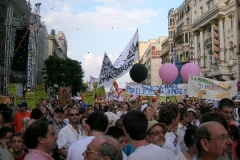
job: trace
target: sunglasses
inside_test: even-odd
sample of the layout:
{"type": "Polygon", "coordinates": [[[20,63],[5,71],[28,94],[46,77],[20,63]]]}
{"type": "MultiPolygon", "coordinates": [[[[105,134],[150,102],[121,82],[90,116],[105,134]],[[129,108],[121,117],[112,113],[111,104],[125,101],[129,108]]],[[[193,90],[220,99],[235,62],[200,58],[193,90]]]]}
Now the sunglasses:
{"type": "Polygon", "coordinates": [[[70,114],[70,116],[79,116],[79,113],[75,113],[77,114],[70,114]]]}

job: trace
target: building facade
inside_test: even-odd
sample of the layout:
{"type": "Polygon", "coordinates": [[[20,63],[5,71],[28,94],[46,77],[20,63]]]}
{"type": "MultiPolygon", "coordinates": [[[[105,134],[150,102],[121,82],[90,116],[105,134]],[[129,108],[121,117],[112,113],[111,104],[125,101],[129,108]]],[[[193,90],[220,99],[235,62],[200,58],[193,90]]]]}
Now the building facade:
{"type": "Polygon", "coordinates": [[[48,34],[48,56],[56,56],[62,58],[67,58],[67,41],[65,35],[62,31],[59,31],[58,34],[56,34],[54,29],[52,29],[50,34],[48,34]]]}
{"type": "MultiPolygon", "coordinates": [[[[237,53],[238,49],[238,37],[236,33],[238,33],[237,4],[237,0],[186,0],[176,9],[170,9],[168,17],[168,25],[169,35],[168,39],[164,41],[162,45],[163,49],[163,53],[161,57],[164,63],[168,62],[175,63],[179,70],[184,64],[189,62],[197,64],[201,70],[201,76],[222,81],[239,79],[239,72],[238,57],[237,53]],[[173,47],[176,51],[174,56],[173,47]]],[[[179,79],[179,83],[183,82],[179,79]]]]}
{"type": "Polygon", "coordinates": [[[145,84],[150,85],[159,85],[163,83],[159,77],[159,70],[162,64],[161,53],[162,55],[162,42],[168,37],[164,36],[161,36],[157,39],[151,39],[147,42],[141,42],[139,47],[141,52],[140,52],[141,57],[140,62],[141,63],[145,65],[148,71],[148,75],[144,82],[145,84]],[[143,46],[144,46],[144,49],[140,47],[143,46]],[[144,43],[145,45],[143,45],[144,43]]]}
{"type": "Polygon", "coordinates": [[[192,16],[193,14],[192,23],[192,31],[194,38],[195,58],[198,62],[199,67],[201,68],[202,74],[205,77],[216,79],[221,81],[232,80],[238,79],[238,72],[237,43],[237,20],[236,16],[237,6],[235,0],[208,0],[198,1],[194,0],[196,1],[192,1],[192,16]]]}

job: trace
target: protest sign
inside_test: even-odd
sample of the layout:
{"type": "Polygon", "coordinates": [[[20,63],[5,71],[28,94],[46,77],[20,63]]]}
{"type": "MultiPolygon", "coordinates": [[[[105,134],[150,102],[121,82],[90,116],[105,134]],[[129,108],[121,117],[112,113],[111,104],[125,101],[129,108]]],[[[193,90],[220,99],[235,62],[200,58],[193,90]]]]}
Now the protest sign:
{"type": "Polygon", "coordinates": [[[224,82],[197,76],[190,75],[188,81],[187,94],[192,97],[196,97],[200,99],[202,98],[205,99],[216,100],[220,100],[223,98],[231,98],[237,95],[238,94],[237,87],[237,81],[226,81],[224,82]]]}
{"type": "Polygon", "coordinates": [[[126,85],[126,93],[128,94],[137,95],[154,96],[155,96],[155,92],[153,92],[157,89],[160,90],[160,95],[163,96],[183,95],[186,95],[187,85],[188,84],[168,84],[156,86],[140,84],[136,84],[128,83],[126,85]]]}

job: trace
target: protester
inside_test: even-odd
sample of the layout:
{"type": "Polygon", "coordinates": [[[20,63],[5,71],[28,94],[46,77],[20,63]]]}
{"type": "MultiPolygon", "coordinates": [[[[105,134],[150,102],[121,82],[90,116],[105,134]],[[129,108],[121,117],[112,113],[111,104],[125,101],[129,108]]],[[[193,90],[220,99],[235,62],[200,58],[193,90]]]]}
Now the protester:
{"type": "Polygon", "coordinates": [[[50,110],[49,109],[47,106],[41,106],[40,109],[42,111],[43,117],[47,118],[45,119],[50,119],[51,117],[49,115],[50,110]]]}
{"type": "Polygon", "coordinates": [[[192,99],[190,97],[186,97],[184,100],[185,103],[184,108],[186,108],[187,109],[192,107],[192,99]]]}
{"type": "Polygon", "coordinates": [[[180,120],[178,124],[177,131],[176,133],[179,138],[181,150],[182,152],[187,150],[186,144],[184,142],[184,138],[185,132],[187,128],[187,126],[186,126],[190,120],[188,113],[186,108],[182,108],[178,109],[180,110],[180,120]]]}
{"type": "Polygon", "coordinates": [[[188,128],[190,126],[199,126],[200,124],[199,120],[198,119],[197,111],[196,110],[192,108],[188,108],[187,110],[189,119],[189,123],[187,124],[188,128]]]}
{"type": "Polygon", "coordinates": [[[121,147],[117,140],[116,140],[113,138],[105,135],[104,137],[103,135],[95,138],[88,144],[86,150],[81,154],[83,155],[85,160],[97,160],[101,159],[112,160],[123,160],[121,147]]]}
{"type": "Polygon", "coordinates": [[[214,121],[210,121],[212,122],[207,122],[200,125],[196,131],[195,134],[195,140],[196,146],[198,150],[199,154],[198,155],[198,160],[216,160],[223,155],[227,151],[231,148],[232,143],[233,143],[227,131],[222,124],[219,123],[214,121]]]}
{"type": "Polygon", "coordinates": [[[58,136],[57,143],[58,147],[58,151],[63,159],[67,157],[68,152],[69,148],[73,142],[77,141],[82,135],[82,130],[80,125],[79,124],[79,114],[78,109],[72,108],[68,110],[69,124],[67,125],[59,131],[58,136]]]}
{"type": "Polygon", "coordinates": [[[11,128],[15,131],[17,130],[15,130],[14,121],[14,116],[16,115],[12,114],[15,112],[11,109],[6,107],[6,105],[0,104],[0,108],[3,118],[3,125],[1,126],[5,126],[11,128]]]}
{"type": "Polygon", "coordinates": [[[94,109],[92,105],[88,105],[86,108],[86,115],[88,116],[95,111],[94,110],[94,109]]]}
{"type": "Polygon", "coordinates": [[[90,128],[88,124],[87,125],[86,121],[88,117],[86,116],[82,116],[80,119],[80,124],[82,128],[83,131],[83,135],[84,137],[89,136],[89,132],[90,128]]]}
{"type": "Polygon", "coordinates": [[[130,111],[124,116],[123,121],[123,129],[125,133],[126,136],[129,136],[133,145],[135,149],[135,150],[128,158],[128,160],[144,160],[148,159],[155,160],[163,160],[161,159],[168,160],[172,160],[176,159],[176,156],[169,150],[160,147],[154,144],[149,143],[146,139],[146,134],[148,124],[148,120],[145,114],[142,112],[138,110],[133,110],[131,111],[130,111]]]}
{"type": "Polygon", "coordinates": [[[179,111],[179,109],[176,104],[170,104],[163,106],[161,110],[159,112],[159,122],[166,124],[168,131],[165,136],[166,140],[166,141],[163,147],[164,148],[168,149],[172,151],[177,155],[180,153],[181,153],[180,143],[179,139],[175,133],[176,130],[178,125],[180,116],[179,111]]]}
{"type": "Polygon", "coordinates": [[[178,160],[197,160],[197,156],[198,152],[195,144],[194,139],[195,132],[197,128],[196,126],[192,126],[188,128],[187,128],[185,132],[184,139],[184,144],[186,144],[187,149],[181,153],[177,155],[178,160]]]}
{"type": "Polygon", "coordinates": [[[100,104],[96,102],[95,101],[94,105],[93,109],[94,107],[94,111],[103,111],[101,104],[100,104]]]}
{"type": "Polygon", "coordinates": [[[123,150],[126,145],[125,141],[126,141],[125,135],[123,129],[119,128],[115,126],[111,126],[113,127],[109,127],[107,132],[106,135],[108,135],[116,139],[121,145],[121,147],[123,150]]]}
{"type": "MultiPolygon", "coordinates": [[[[150,105],[146,103],[142,104],[140,110],[145,114],[149,121],[152,120],[156,120],[155,117],[156,113],[157,115],[158,107],[158,101],[157,101],[152,105],[150,105]]],[[[156,100],[158,100],[159,96],[159,90],[156,90],[154,91],[156,96],[156,100]]]]}
{"type": "Polygon", "coordinates": [[[104,113],[100,111],[96,111],[89,115],[89,116],[86,121],[86,122],[89,126],[89,136],[85,137],[82,138],[72,144],[69,149],[67,157],[67,160],[83,160],[84,158],[82,155],[82,154],[86,149],[87,145],[92,141],[95,136],[98,136],[103,135],[107,132],[108,124],[108,119],[106,115],[104,115],[104,113]]]}
{"type": "Polygon", "coordinates": [[[118,108],[120,108],[118,112],[117,113],[118,118],[121,118],[121,116],[127,113],[130,109],[130,104],[127,102],[122,102],[124,103],[119,105],[121,106],[118,108]]]}
{"type": "Polygon", "coordinates": [[[27,129],[25,133],[25,143],[29,150],[28,154],[25,156],[24,160],[52,160],[52,159],[51,155],[56,143],[57,136],[55,133],[54,127],[51,123],[46,120],[38,120],[34,122],[27,128],[27,129]]]}
{"type": "Polygon", "coordinates": [[[26,157],[27,152],[24,151],[25,146],[24,137],[23,133],[15,133],[11,136],[10,143],[11,141],[12,154],[15,160],[24,160],[25,155],[26,157]]]}
{"type": "Polygon", "coordinates": [[[40,109],[39,108],[36,108],[32,109],[30,116],[30,119],[26,121],[26,122],[23,128],[23,132],[25,132],[25,131],[28,127],[30,125],[37,120],[38,120],[43,117],[43,115],[40,109]]]}
{"type": "MultiPolygon", "coordinates": [[[[49,119],[49,121],[53,124],[55,131],[55,132],[58,136],[59,131],[64,127],[67,125],[63,122],[64,116],[64,111],[62,107],[57,107],[54,109],[53,118],[49,119]]],[[[58,152],[58,147],[56,143],[54,150],[53,149],[53,153],[52,157],[55,159],[53,160],[59,160],[60,158],[60,154],[58,152]]]]}
{"type": "Polygon", "coordinates": [[[51,121],[53,123],[56,134],[58,134],[61,129],[67,125],[63,122],[64,118],[64,111],[62,107],[58,107],[54,109],[53,118],[49,119],[49,121],[51,121]]]}
{"type": "Polygon", "coordinates": [[[228,123],[233,120],[235,106],[234,102],[230,99],[226,98],[224,98],[220,100],[219,103],[218,109],[219,113],[221,113],[226,119],[228,123]]]}
{"type": "Polygon", "coordinates": [[[19,110],[15,115],[14,120],[15,131],[17,132],[21,132],[22,128],[23,128],[22,124],[22,120],[26,117],[27,117],[31,118],[30,117],[31,112],[28,112],[27,109],[28,107],[26,103],[24,102],[20,102],[22,103],[18,104],[19,110]]]}
{"type": "Polygon", "coordinates": [[[117,115],[115,113],[108,111],[103,113],[108,117],[108,127],[114,126],[116,121],[119,119],[117,115]]]}
{"type": "Polygon", "coordinates": [[[165,140],[165,136],[167,132],[167,128],[165,124],[164,123],[160,123],[156,121],[148,121],[147,135],[146,138],[148,142],[154,144],[158,146],[163,147],[164,144],[166,139],[165,140]]]}
{"type": "MultiPolygon", "coordinates": [[[[0,159],[3,160],[14,160],[14,159],[11,153],[6,149],[0,147],[0,159]]],[[[0,143],[1,143],[1,142],[0,141],[0,143]]]]}
{"type": "Polygon", "coordinates": [[[13,129],[5,126],[4,126],[0,129],[0,138],[2,141],[2,148],[3,148],[7,149],[11,154],[12,152],[11,144],[10,140],[12,135],[13,135],[14,131],[13,129]]]}

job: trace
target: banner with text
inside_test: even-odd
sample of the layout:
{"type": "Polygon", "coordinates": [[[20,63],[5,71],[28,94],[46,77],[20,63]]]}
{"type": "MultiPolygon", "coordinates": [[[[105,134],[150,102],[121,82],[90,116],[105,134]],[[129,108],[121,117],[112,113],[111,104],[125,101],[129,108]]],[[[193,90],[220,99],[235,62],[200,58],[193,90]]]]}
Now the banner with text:
{"type": "Polygon", "coordinates": [[[136,84],[128,83],[126,85],[126,92],[127,94],[138,95],[155,96],[154,90],[159,89],[161,94],[161,96],[165,96],[182,95],[186,95],[187,88],[187,84],[177,84],[179,85],[173,84],[168,84],[156,86],[140,84],[136,84]]]}
{"type": "Polygon", "coordinates": [[[134,63],[135,62],[137,61],[139,57],[138,40],[138,31],[136,31],[134,35],[121,54],[115,62],[113,65],[112,63],[106,53],[105,53],[99,77],[99,80],[98,87],[103,86],[105,86],[112,82],[118,78],[119,78],[129,71],[134,63]]]}
{"type": "Polygon", "coordinates": [[[205,99],[216,100],[220,100],[223,98],[231,98],[237,95],[237,81],[224,81],[226,82],[218,81],[214,80],[202,77],[201,77],[190,75],[188,81],[188,85],[187,94],[192,97],[196,97],[205,99]]]}

